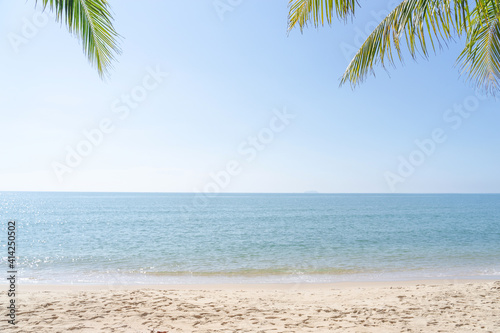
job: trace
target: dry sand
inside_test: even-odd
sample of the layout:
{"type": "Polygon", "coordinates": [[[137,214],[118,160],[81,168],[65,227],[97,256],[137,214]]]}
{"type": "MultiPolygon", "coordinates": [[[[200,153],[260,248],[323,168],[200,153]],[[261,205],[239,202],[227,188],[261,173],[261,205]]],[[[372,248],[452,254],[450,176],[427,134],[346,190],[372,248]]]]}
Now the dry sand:
{"type": "Polygon", "coordinates": [[[443,281],[334,284],[266,285],[131,286],[18,286],[17,304],[19,303],[17,315],[18,322],[15,327],[7,323],[6,310],[7,295],[3,291],[0,296],[1,312],[0,332],[131,332],[135,333],[180,332],[442,332],[500,332],[500,281],[443,281]]]}

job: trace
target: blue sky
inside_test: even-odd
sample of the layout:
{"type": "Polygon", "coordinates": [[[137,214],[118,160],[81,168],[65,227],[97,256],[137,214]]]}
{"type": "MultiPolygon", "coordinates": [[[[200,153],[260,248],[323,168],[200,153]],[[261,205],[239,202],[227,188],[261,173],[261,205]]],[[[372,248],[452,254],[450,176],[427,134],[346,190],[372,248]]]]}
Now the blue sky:
{"type": "Polygon", "coordinates": [[[236,192],[300,192],[315,190],[323,193],[398,192],[500,192],[499,103],[478,95],[461,77],[455,63],[464,41],[459,40],[426,60],[421,57],[416,63],[406,54],[404,65],[397,64],[396,69],[376,69],[376,75],[354,90],[348,86],[338,87],[340,77],[349,61],[345,51],[356,47],[377,16],[392,5],[387,2],[364,3],[353,23],[335,22],[332,27],[286,32],[287,1],[111,1],[116,28],[124,38],[121,44],[123,51],[114,66],[110,80],[102,81],[88,63],[77,40],[51,18],[38,14],[33,1],[0,3],[0,44],[2,130],[0,134],[0,190],[67,191],[236,192]],[[226,3],[232,10],[217,13],[215,4],[226,3]],[[85,133],[95,133],[93,144],[85,133]]]}

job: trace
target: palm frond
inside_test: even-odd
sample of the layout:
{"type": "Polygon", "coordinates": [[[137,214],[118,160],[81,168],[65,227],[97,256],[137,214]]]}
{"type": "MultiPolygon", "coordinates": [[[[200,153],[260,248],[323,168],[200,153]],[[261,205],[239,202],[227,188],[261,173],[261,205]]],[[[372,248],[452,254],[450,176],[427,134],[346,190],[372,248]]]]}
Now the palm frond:
{"type": "Polygon", "coordinates": [[[113,26],[113,18],[107,0],[42,0],[44,9],[48,7],[50,10],[54,11],[58,22],[65,22],[70,32],[76,35],[82,42],[83,49],[88,58],[89,62],[96,68],[101,78],[108,75],[116,54],[121,52],[118,43],[119,36],[113,26]]]}
{"type": "Polygon", "coordinates": [[[471,19],[467,34],[466,46],[457,60],[463,64],[461,65],[463,72],[467,72],[467,78],[472,81],[479,87],[494,95],[499,91],[500,87],[499,83],[500,79],[500,1],[496,0],[483,0],[477,2],[476,8],[471,13],[471,19]]]}
{"type": "Polygon", "coordinates": [[[400,61],[402,61],[401,44],[401,38],[404,33],[408,49],[412,57],[416,57],[417,52],[423,53],[424,58],[428,56],[429,46],[435,51],[436,46],[440,46],[452,37],[454,32],[461,33],[467,25],[468,7],[466,0],[404,0],[378,25],[365,41],[348,66],[341,79],[341,86],[348,81],[355,86],[364,80],[369,73],[374,73],[373,66],[379,63],[384,67],[388,63],[394,66],[394,60],[392,52],[392,45],[396,50],[400,61]]]}
{"type": "Polygon", "coordinates": [[[290,0],[288,5],[289,9],[288,22],[288,31],[294,28],[297,23],[302,31],[304,26],[306,26],[308,21],[312,20],[315,26],[324,25],[326,23],[331,24],[334,15],[341,19],[345,20],[348,16],[353,15],[357,4],[357,0],[290,0]]]}

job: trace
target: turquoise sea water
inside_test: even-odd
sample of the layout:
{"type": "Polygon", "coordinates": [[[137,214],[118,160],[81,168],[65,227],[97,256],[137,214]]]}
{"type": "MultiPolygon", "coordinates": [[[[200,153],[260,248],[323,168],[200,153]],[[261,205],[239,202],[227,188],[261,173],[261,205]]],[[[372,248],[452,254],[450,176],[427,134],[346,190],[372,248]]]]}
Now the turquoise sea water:
{"type": "Polygon", "coordinates": [[[274,282],[326,282],[356,280],[383,280],[425,278],[500,278],[500,195],[490,194],[221,194],[203,200],[193,194],[104,193],[61,193],[1,192],[0,197],[1,231],[0,235],[1,267],[7,268],[7,220],[17,220],[17,249],[20,283],[93,283],[104,284],[143,283],[274,282]]]}

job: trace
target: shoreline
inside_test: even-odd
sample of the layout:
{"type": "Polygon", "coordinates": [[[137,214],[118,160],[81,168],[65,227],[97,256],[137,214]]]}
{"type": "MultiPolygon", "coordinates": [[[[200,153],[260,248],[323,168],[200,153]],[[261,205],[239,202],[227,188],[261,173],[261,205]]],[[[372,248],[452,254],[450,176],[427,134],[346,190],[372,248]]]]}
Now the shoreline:
{"type": "MultiPolygon", "coordinates": [[[[236,284],[241,285],[262,284],[322,284],[386,282],[411,281],[431,281],[446,280],[453,281],[458,280],[485,281],[500,280],[500,267],[496,267],[469,269],[462,268],[430,269],[418,271],[413,270],[401,271],[369,272],[345,274],[334,274],[324,273],[312,274],[302,273],[249,275],[227,274],[222,273],[209,275],[187,274],[175,274],[135,273],[108,273],[96,272],[91,274],[87,272],[78,273],[58,272],[48,274],[42,271],[38,275],[33,272],[18,272],[18,283],[22,285],[101,285],[105,286],[112,285],[135,285],[139,286],[150,285],[209,285],[213,284],[220,285],[236,284]]],[[[0,281],[1,286],[4,281],[0,281]]]]}
{"type": "MultiPolygon", "coordinates": [[[[328,289],[371,288],[392,287],[403,287],[421,285],[452,285],[471,284],[495,282],[500,282],[500,278],[496,279],[471,279],[467,278],[439,279],[434,278],[430,279],[394,280],[388,281],[384,280],[378,281],[350,281],[328,282],[327,283],[319,282],[281,283],[220,283],[166,284],[93,284],[55,284],[51,283],[45,284],[41,283],[37,284],[32,283],[28,284],[18,283],[17,288],[22,291],[70,291],[83,290],[87,291],[96,290],[128,290],[143,289],[166,290],[272,290],[278,290],[301,289],[309,290],[328,289]]],[[[0,287],[8,285],[6,284],[0,284],[0,287]]]]}

